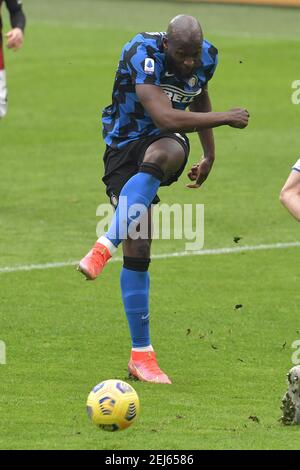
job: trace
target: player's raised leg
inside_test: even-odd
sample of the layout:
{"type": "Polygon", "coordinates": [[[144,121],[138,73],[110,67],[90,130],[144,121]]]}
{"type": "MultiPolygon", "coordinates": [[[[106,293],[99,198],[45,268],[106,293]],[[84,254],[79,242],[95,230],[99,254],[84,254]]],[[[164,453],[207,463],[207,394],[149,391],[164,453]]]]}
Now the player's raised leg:
{"type": "Polygon", "coordinates": [[[118,205],[110,226],[107,232],[97,240],[94,246],[84,258],[79,263],[78,270],[84,274],[88,280],[94,280],[102,271],[108,260],[112,257],[120,243],[128,238],[128,229],[132,219],[129,209],[138,203],[140,208],[139,213],[139,217],[146,213],[154,198],[161,183],[179,170],[185,161],[185,154],[184,147],[174,139],[170,138],[163,138],[156,141],[149,146],[145,153],[143,162],[140,166],[140,171],[129,179],[122,189],[119,200],[123,203],[118,205]]]}
{"type": "Polygon", "coordinates": [[[138,173],[131,178],[129,180],[122,189],[119,200],[123,203],[118,205],[107,233],[100,237],[90,252],[80,261],[78,269],[90,280],[94,280],[101,272],[107,262],[112,256],[121,242],[127,238],[128,234],[128,227],[132,221],[129,210],[133,205],[137,204],[144,209],[139,211],[141,217],[150,206],[155,196],[163,178],[163,174],[159,166],[154,164],[142,164],[138,173]]]}
{"type": "Polygon", "coordinates": [[[282,203],[295,218],[300,222],[300,160],[298,160],[293,169],[280,193],[280,200],[282,203]]]}

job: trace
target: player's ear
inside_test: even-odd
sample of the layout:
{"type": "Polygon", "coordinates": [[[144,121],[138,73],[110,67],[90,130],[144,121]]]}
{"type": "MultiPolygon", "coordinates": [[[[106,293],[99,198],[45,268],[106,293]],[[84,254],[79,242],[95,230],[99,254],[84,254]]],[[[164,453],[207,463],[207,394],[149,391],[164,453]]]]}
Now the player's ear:
{"type": "Polygon", "coordinates": [[[168,48],[168,40],[167,36],[163,38],[163,45],[165,50],[169,49],[168,48]]]}

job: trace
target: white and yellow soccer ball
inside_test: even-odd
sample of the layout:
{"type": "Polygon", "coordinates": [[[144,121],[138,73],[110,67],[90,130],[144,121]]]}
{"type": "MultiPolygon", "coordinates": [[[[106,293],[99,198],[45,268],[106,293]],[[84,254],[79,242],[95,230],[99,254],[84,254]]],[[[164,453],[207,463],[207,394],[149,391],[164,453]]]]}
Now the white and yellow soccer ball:
{"type": "Polygon", "coordinates": [[[87,400],[87,412],[93,424],[102,429],[108,431],[116,431],[126,429],[135,422],[139,414],[140,408],[139,398],[136,392],[132,386],[125,382],[120,380],[110,379],[102,382],[95,386],[90,393],[87,400]]]}

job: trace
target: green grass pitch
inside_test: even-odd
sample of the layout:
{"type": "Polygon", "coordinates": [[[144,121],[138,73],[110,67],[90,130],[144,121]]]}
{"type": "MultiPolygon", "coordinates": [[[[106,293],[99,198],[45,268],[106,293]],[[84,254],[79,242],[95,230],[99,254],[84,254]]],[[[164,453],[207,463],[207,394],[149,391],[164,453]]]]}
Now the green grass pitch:
{"type": "MultiPolygon", "coordinates": [[[[299,428],[280,426],[280,401],[285,389],[285,374],[291,366],[292,342],[300,338],[299,309],[299,248],[253,252],[154,260],[151,266],[152,288],[151,293],[152,340],[161,366],[173,379],[172,387],[133,383],[141,399],[141,415],[137,423],[125,432],[111,434],[99,431],[89,423],[85,410],[85,402],[90,389],[100,381],[110,378],[126,379],[130,342],[120,298],[119,279],[120,262],[112,263],[95,283],[85,283],[72,267],[0,273],[0,339],[7,345],[7,365],[0,365],[0,449],[299,449],[299,428]]],[[[299,241],[299,225],[282,209],[278,200],[279,191],[299,153],[299,107],[291,103],[292,81],[300,79],[298,62],[300,10],[158,2],[75,0],[69,13],[67,0],[25,0],[24,4],[28,19],[25,48],[18,55],[5,51],[9,86],[9,114],[0,124],[0,268],[80,259],[95,240],[96,206],[106,199],[101,181],[103,144],[100,126],[100,109],[110,101],[114,73],[122,44],[139,31],[163,31],[170,18],[179,13],[195,14],[202,22],[206,37],[220,49],[220,64],[210,87],[214,110],[224,110],[237,106],[246,106],[251,114],[251,123],[245,132],[223,127],[216,130],[217,158],[213,171],[202,189],[193,191],[185,188],[186,174],[173,187],[159,191],[163,202],[205,203],[205,248],[235,247],[234,236],[242,237],[238,245],[256,245],[299,241]]],[[[184,249],[183,241],[155,241],[153,250],[156,254],[178,252],[184,249]]],[[[192,150],[189,163],[195,163],[201,154],[197,138],[191,135],[192,150]]],[[[7,31],[9,18],[3,14],[7,31]]]]}

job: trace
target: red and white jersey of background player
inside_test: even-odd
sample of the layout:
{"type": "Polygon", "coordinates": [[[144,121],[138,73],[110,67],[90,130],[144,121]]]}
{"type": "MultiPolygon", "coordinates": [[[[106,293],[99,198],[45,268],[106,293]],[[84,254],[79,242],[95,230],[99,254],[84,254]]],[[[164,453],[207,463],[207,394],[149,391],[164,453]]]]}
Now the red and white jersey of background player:
{"type": "Polygon", "coordinates": [[[0,0],[0,118],[4,117],[7,111],[7,96],[6,77],[4,67],[3,44],[2,26],[1,9],[4,1],[6,5],[10,15],[10,22],[12,28],[19,28],[24,30],[25,26],[26,20],[25,16],[22,10],[22,0],[0,0]]]}

